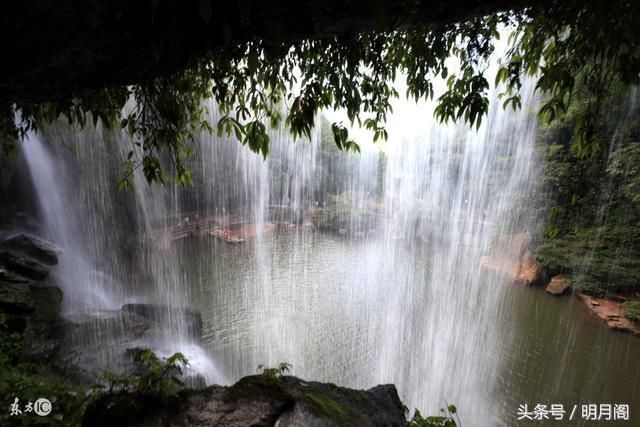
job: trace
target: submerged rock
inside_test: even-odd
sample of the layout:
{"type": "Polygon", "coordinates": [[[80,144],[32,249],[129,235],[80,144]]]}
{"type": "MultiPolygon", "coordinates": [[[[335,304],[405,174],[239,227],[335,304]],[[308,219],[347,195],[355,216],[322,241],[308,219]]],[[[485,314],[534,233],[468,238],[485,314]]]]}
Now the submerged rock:
{"type": "Polygon", "coordinates": [[[6,248],[16,251],[36,261],[49,266],[57,265],[60,252],[54,245],[49,242],[26,233],[18,233],[5,238],[1,241],[0,246],[6,248]]]}
{"type": "Polygon", "coordinates": [[[356,427],[381,426],[403,426],[407,425],[401,401],[393,385],[382,385],[369,390],[354,390],[323,383],[309,382],[293,377],[272,378],[261,375],[244,377],[231,387],[211,386],[201,390],[185,390],[174,399],[162,399],[157,396],[144,396],[122,393],[103,396],[89,405],[83,419],[82,425],[91,427],[152,425],[157,426],[217,426],[221,427],[268,426],[288,427],[293,426],[352,426],[356,427]]]}
{"type": "Polygon", "coordinates": [[[570,287],[570,282],[568,278],[563,275],[557,275],[552,278],[547,287],[546,290],[547,293],[558,296],[564,294],[570,287]]]}

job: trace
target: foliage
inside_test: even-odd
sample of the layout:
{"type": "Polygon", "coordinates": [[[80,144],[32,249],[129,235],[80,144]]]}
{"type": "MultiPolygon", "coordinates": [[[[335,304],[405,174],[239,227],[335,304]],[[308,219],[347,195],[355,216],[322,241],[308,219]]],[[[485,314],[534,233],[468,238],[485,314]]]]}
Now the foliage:
{"type": "Polygon", "coordinates": [[[184,387],[184,383],[179,378],[188,364],[188,360],[179,352],[161,360],[151,349],[138,349],[134,356],[134,363],[136,368],[133,374],[126,374],[122,375],[104,372],[104,384],[96,385],[97,389],[107,393],[130,392],[140,394],[151,394],[163,396],[171,396],[184,387]]]}
{"type": "Polygon", "coordinates": [[[189,362],[180,352],[162,360],[149,349],[138,350],[134,356],[136,371],[132,374],[118,375],[106,372],[103,378],[104,384],[98,385],[89,393],[81,387],[74,384],[54,370],[48,363],[24,363],[20,361],[23,338],[21,334],[9,331],[4,316],[0,320],[0,399],[6,407],[17,397],[20,402],[20,409],[24,411],[24,406],[28,401],[35,402],[38,398],[45,397],[52,402],[53,411],[48,417],[41,417],[31,413],[24,413],[18,416],[11,416],[8,410],[0,411],[0,424],[10,426],[30,425],[55,426],[76,426],[80,424],[83,415],[89,404],[107,393],[129,392],[133,393],[158,396],[164,398],[172,396],[184,386],[179,377],[189,362]]]}
{"type": "Polygon", "coordinates": [[[629,87],[640,83],[640,51],[637,47],[637,42],[640,38],[640,30],[637,25],[638,5],[633,2],[619,2],[570,0],[553,2],[517,17],[518,25],[511,37],[511,48],[503,60],[495,81],[506,83],[507,90],[503,94],[505,107],[510,103],[515,107],[520,103],[518,91],[522,85],[522,74],[538,75],[536,88],[548,96],[540,110],[540,116],[546,123],[551,124],[564,117],[575,99],[581,99],[580,108],[575,113],[571,149],[578,157],[591,157],[603,152],[605,142],[599,132],[601,123],[600,116],[606,103],[610,100],[616,86],[629,87]]]}
{"type": "Polygon", "coordinates": [[[593,157],[581,157],[572,147],[573,125],[577,112],[570,112],[557,126],[546,128],[541,137],[542,152],[545,162],[539,205],[545,207],[544,218],[537,255],[540,262],[550,274],[573,274],[573,288],[599,297],[614,293],[633,293],[640,285],[640,233],[638,227],[640,220],[639,190],[640,170],[637,166],[640,156],[640,147],[637,128],[640,117],[634,107],[638,97],[633,91],[629,93],[622,92],[605,104],[596,124],[600,131],[603,143],[603,152],[593,157]]]}
{"type": "Polygon", "coordinates": [[[607,296],[608,287],[606,283],[603,283],[596,280],[591,276],[586,274],[579,274],[571,278],[571,287],[581,293],[587,294],[597,298],[603,298],[607,296]]]}
{"type": "Polygon", "coordinates": [[[640,301],[628,301],[623,304],[623,305],[625,312],[626,317],[634,321],[640,321],[640,301]]]}
{"type": "Polygon", "coordinates": [[[49,371],[46,366],[20,362],[20,354],[22,346],[22,335],[17,333],[11,333],[7,327],[3,316],[0,320],[0,400],[3,406],[0,416],[0,424],[4,426],[38,425],[45,426],[75,426],[80,424],[80,420],[88,401],[85,391],[49,371]],[[51,400],[53,409],[51,414],[46,417],[41,417],[31,413],[24,413],[24,405],[29,401],[33,402],[42,397],[51,400]],[[15,398],[19,398],[19,404],[23,414],[12,417],[8,408],[15,398]]]}
{"type": "Polygon", "coordinates": [[[409,427],[455,427],[461,424],[457,415],[457,409],[455,405],[451,404],[444,408],[439,409],[443,415],[423,417],[421,413],[416,409],[412,418],[408,422],[409,427]]]}
{"type": "Polygon", "coordinates": [[[276,367],[266,367],[265,365],[261,364],[257,367],[257,371],[262,375],[270,379],[278,379],[288,372],[289,372],[292,366],[287,362],[282,362],[276,367]]]}
{"type": "MultiPolygon", "coordinates": [[[[178,183],[189,184],[192,176],[184,163],[193,150],[190,141],[202,131],[231,135],[254,151],[266,156],[269,151],[268,126],[285,125],[294,137],[309,137],[318,113],[325,108],[345,110],[350,121],[372,131],[374,141],[387,139],[386,117],[392,110],[391,101],[398,96],[394,83],[401,75],[406,78],[406,96],[415,100],[435,98],[434,79],[447,79],[447,88],[437,98],[436,116],[441,120],[463,120],[471,126],[478,126],[488,109],[489,76],[487,62],[493,51],[500,27],[515,27],[510,49],[503,59],[495,81],[505,84],[504,106],[519,107],[523,74],[538,75],[537,89],[548,96],[541,109],[541,116],[550,122],[559,120],[568,113],[574,99],[583,98],[573,124],[572,151],[582,158],[603,152],[602,139],[595,123],[604,103],[610,96],[612,82],[626,87],[638,83],[640,52],[637,47],[639,6],[634,2],[556,0],[515,12],[499,13],[458,23],[445,23],[400,31],[347,34],[319,39],[278,42],[270,40],[233,41],[203,56],[200,61],[177,73],[128,86],[83,90],[70,99],[39,103],[12,100],[1,105],[0,128],[5,148],[9,149],[13,140],[62,116],[81,127],[90,120],[110,128],[122,128],[131,135],[133,146],[125,162],[125,175],[119,185],[124,188],[131,186],[129,178],[135,169],[141,168],[148,181],[162,184],[168,179],[170,170],[178,183]],[[208,98],[217,105],[222,115],[210,125],[204,103],[208,98]]],[[[341,150],[359,151],[359,145],[349,137],[347,124],[338,122],[330,125],[334,143],[341,150]]],[[[210,7],[197,11],[201,18],[211,18],[210,7]]]]}

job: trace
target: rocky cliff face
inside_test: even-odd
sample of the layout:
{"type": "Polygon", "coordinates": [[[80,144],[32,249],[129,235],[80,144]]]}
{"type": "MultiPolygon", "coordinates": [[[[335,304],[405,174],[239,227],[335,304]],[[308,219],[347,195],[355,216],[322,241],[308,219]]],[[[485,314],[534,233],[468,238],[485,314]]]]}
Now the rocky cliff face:
{"type": "Polygon", "coordinates": [[[64,322],[60,316],[60,305],[63,297],[62,291],[48,280],[50,267],[58,263],[58,252],[51,244],[27,234],[18,233],[0,237],[0,314],[9,333],[17,333],[24,336],[24,344],[23,351],[25,360],[47,360],[55,355],[59,347],[64,322]]]}
{"type": "Polygon", "coordinates": [[[368,390],[353,390],[329,384],[305,381],[295,377],[270,377],[263,375],[244,377],[231,387],[212,386],[201,390],[187,390],[172,398],[134,395],[129,393],[107,394],[90,405],[83,419],[83,426],[99,427],[104,426],[201,426],[237,427],[254,426],[276,426],[280,427],[295,426],[323,427],[338,426],[403,426],[407,425],[401,401],[393,385],[381,385],[368,390]]]}
{"type": "Polygon", "coordinates": [[[544,272],[542,267],[533,254],[531,250],[531,235],[528,233],[521,233],[517,234],[507,235],[500,236],[494,244],[489,254],[481,258],[480,263],[483,269],[497,273],[507,278],[514,284],[530,286],[540,284],[545,281],[544,272]]]}

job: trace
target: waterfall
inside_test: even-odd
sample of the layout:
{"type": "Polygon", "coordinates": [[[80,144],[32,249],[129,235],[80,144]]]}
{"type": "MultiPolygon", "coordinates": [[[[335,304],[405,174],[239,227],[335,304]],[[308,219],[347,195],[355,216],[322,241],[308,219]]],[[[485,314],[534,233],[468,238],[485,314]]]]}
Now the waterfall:
{"type": "MultiPolygon", "coordinates": [[[[116,236],[109,229],[116,226],[108,220],[115,217],[114,204],[105,204],[100,207],[100,221],[88,222],[86,218],[95,215],[92,211],[98,208],[84,197],[88,194],[75,192],[82,178],[67,168],[65,162],[54,156],[50,148],[41,139],[39,135],[30,132],[22,147],[36,190],[37,199],[41,212],[44,236],[59,245],[64,250],[64,256],[55,274],[65,290],[64,304],[67,310],[91,307],[114,308],[122,291],[114,280],[117,275],[114,269],[118,268],[117,264],[100,262],[108,257],[104,256],[113,246],[112,238],[116,236]]],[[[103,181],[92,181],[101,197],[108,184],[103,181]]]]}
{"type": "Polygon", "coordinates": [[[535,190],[536,174],[534,149],[536,130],[535,116],[536,104],[532,86],[528,84],[523,92],[523,109],[517,112],[505,111],[494,98],[488,116],[477,132],[460,125],[443,126],[433,122],[432,108],[404,104],[398,109],[401,120],[391,124],[389,148],[385,177],[383,242],[372,266],[375,276],[387,278],[374,289],[372,297],[381,315],[377,316],[381,353],[374,366],[379,380],[396,383],[413,405],[435,413],[449,401],[463,405],[465,412],[489,425],[498,424],[495,409],[500,403],[487,388],[491,385],[498,369],[505,337],[500,303],[506,288],[505,279],[482,270],[479,259],[488,253],[501,235],[532,231],[534,215],[531,200],[535,190]],[[411,258],[406,258],[407,251],[424,259],[425,271],[416,271],[411,258]]]}
{"type": "Polygon", "coordinates": [[[251,161],[262,161],[233,142],[207,138],[200,142],[202,174],[209,178],[203,183],[207,195],[220,194],[218,183],[225,176],[234,176],[221,192],[244,195],[240,211],[253,215],[252,221],[273,221],[281,225],[277,231],[239,247],[199,244],[197,251],[215,255],[195,259],[187,268],[198,271],[189,275],[192,292],[198,295],[196,305],[205,315],[204,342],[231,380],[254,373],[256,365],[290,361],[296,375],[356,387],[369,387],[386,381],[396,384],[406,404],[434,414],[449,401],[459,404],[468,416],[497,425],[512,408],[503,408],[497,378],[511,337],[502,302],[508,279],[481,269],[481,257],[490,253],[501,235],[533,231],[533,194],[536,186],[535,115],[537,100],[529,83],[523,89],[523,109],[516,112],[503,110],[493,91],[490,113],[477,132],[463,124],[440,125],[433,118],[433,105],[399,101],[389,124],[391,138],[383,147],[362,143],[362,154],[332,153],[330,136],[322,125],[312,141],[291,141],[286,134],[273,132],[271,157],[259,167],[251,161]],[[221,175],[221,158],[235,167],[221,175]],[[287,206],[286,214],[273,212],[275,206],[287,206]],[[311,222],[320,230],[310,231],[306,222],[311,222]]]}
{"type": "MultiPolygon", "coordinates": [[[[536,178],[534,97],[531,85],[523,89],[523,108],[516,112],[503,110],[494,92],[489,113],[478,131],[460,124],[441,125],[433,117],[433,104],[397,101],[389,125],[390,140],[381,145],[362,143],[362,154],[337,152],[326,127],[319,123],[311,140],[292,141],[285,129],[271,129],[271,154],[266,161],[231,139],[203,135],[197,142],[197,155],[190,161],[194,187],[148,186],[140,174],[134,174],[134,191],[116,191],[120,163],[132,145],[126,134],[105,132],[100,126],[79,132],[59,123],[24,141],[23,150],[36,190],[45,235],[64,250],[55,276],[65,292],[65,312],[103,312],[135,301],[165,306],[164,325],[126,343],[127,348],[147,344],[163,355],[182,350],[209,382],[229,383],[254,372],[258,364],[292,363],[295,375],[360,388],[386,382],[395,382],[406,405],[433,414],[447,402],[454,402],[474,417],[495,425],[497,415],[491,409],[501,404],[493,380],[501,366],[507,332],[500,304],[507,280],[481,269],[480,258],[488,253],[500,235],[532,230],[531,196],[536,178]],[[184,317],[170,307],[192,307],[202,312],[202,337],[190,337],[184,317]],[[212,239],[212,226],[246,233],[246,242],[235,245],[212,239]]],[[[108,366],[114,354],[108,353],[98,362],[108,366]]],[[[212,123],[217,120],[216,107],[209,104],[212,123]]]]}
{"type": "Polygon", "coordinates": [[[137,174],[135,192],[123,192],[116,189],[116,183],[120,176],[120,162],[131,145],[124,134],[108,134],[100,128],[77,131],[61,123],[46,129],[41,136],[31,132],[21,146],[36,192],[44,236],[63,249],[58,265],[53,272],[53,279],[64,291],[63,311],[71,321],[83,324],[72,335],[68,357],[79,357],[78,365],[82,368],[100,371],[104,369],[122,371],[130,364],[127,351],[139,347],[150,347],[163,357],[181,350],[190,360],[189,372],[199,373],[207,382],[224,381],[223,377],[192,335],[193,322],[182,311],[171,308],[188,306],[179,255],[171,247],[165,248],[160,241],[150,241],[145,238],[155,231],[165,229],[175,222],[176,192],[148,187],[137,174]],[[160,313],[151,312],[157,323],[143,333],[129,334],[132,321],[121,313],[120,308],[129,303],[156,303],[160,313]]]}

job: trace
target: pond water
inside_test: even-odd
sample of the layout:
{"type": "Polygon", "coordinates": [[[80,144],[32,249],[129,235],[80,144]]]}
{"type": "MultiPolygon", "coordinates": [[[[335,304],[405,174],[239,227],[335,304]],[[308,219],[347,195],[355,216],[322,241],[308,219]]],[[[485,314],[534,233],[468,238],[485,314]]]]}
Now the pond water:
{"type": "MultiPolygon", "coordinates": [[[[402,243],[392,269],[382,267],[390,261],[380,256],[383,242],[374,238],[351,240],[329,234],[297,230],[275,233],[241,245],[232,245],[217,241],[193,239],[180,242],[178,251],[190,284],[190,300],[204,315],[203,344],[224,377],[216,380],[230,384],[242,376],[255,373],[259,364],[273,366],[284,360],[292,364],[292,375],[357,388],[368,388],[380,383],[394,382],[405,404],[431,414],[446,403],[457,404],[463,426],[516,425],[518,405],[527,403],[531,409],[537,404],[563,404],[567,414],[578,404],[576,417],[581,418],[581,404],[629,403],[633,421],[635,409],[640,407],[640,339],[609,330],[589,316],[575,298],[548,296],[543,289],[512,286],[494,275],[483,274],[479,281],[493,302],[460,300],[466,295],[464,277],[457,283],[430,283],[429,260],[431,256],[428,244],[402,243]],[[433,333],[431,319],[443,318],[466,310],[463,321],[433,333]],[[456,289],[449,302],[433,304],[433,291],[443,287],[456,289]],[[473,329],[464,325],[476,321],[473,329]],[[445,384],[438,379],[444,374],[445,384]]],[[[552,422],[558,425],[581,425],[565,421],[552,422]]]]}

